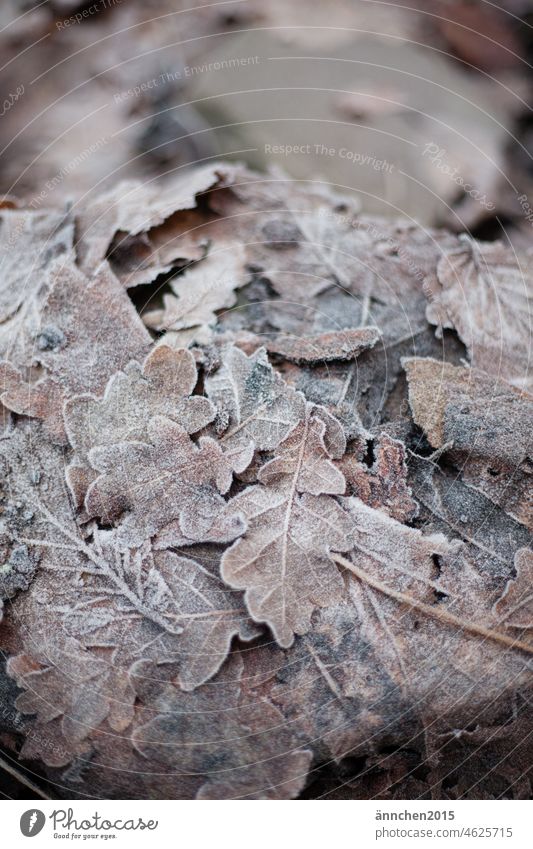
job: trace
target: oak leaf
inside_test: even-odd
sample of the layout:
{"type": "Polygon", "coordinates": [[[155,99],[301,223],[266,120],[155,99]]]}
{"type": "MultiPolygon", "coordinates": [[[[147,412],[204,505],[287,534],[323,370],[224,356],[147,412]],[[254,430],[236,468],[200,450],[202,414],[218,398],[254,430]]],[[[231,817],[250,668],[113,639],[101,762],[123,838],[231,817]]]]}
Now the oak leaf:
{"type": "Polygon", "coordinates": [[[503,380],[476,369],[455,366],[427,358],[405,358],[403,362],[409,386],[409,399],[415,422],[424,430],[431,445],[437,449],[447,449],[448,454],[462,469],[464,481],[481,490],[485,495],[528,527],[533,527],[533,502],[531,496],[531,477],[533,457],[532,429],[533,423],[533,398],[503,380]]]}
{"type": "Polygon", "coordinates": [[[147,326],[156,330],[181,331],[200,326],[216,324],[216,311],[233,307],[237,300],[235,291],[248,282],[248,275],[244,266],[244,255],[242,247],[238,244],[228,246],[222,253],[214,252],[204,259],[173,279],[170,284],[173,294],[164,294],[163,299],[164,304],[162,309],[144,313],[143,319],[147,326]]]}
{"type": "Polygon", "coordinates": [[[184,428],[171,420],[158,415],[148,424],[148,436],[151,442],[125,442],[93,448],[89,453],[89,462],[100,474],[90,486],[86,498],[86,508],[89,516],[101,516],[107,523],[120,521],[117,532],[119,545],[125,548],[136,547],[174,521],[184,540],[197,542],[206,541],[227,541],[235,538],[242,530],[242,522],[236,511],[224,515],[226,504],[221,494],[227,492],[231,484],[233,468],[215,440],[202,436],[197,447],[184,428]]]}
{"type": "Polygon", "coordinates": [[[134,181],[124,182],[97,198],[80,211],[77,217],[78,236],[79,240],[78,251],[81,267],[88,272],[93,272],[104,259],[114,235],[118,232],[125,235],[135,236],[161,224],[176,211],[190,209],[196,206],[196,198],[219,181],[221,172],[216,166],[208,165],[195,171],[177,175],[164,186],[155,181],[144,183],[134,181]]]}
{"type": "Polygon", "coordinates": [[[528,629],[533,628],[533,551],[524,548],[517,551],[515,557],[515,564],[516,576],[509,580],[502,595],[495,605],[495,611],[505,626],[520,629],[528,629]]]}
{"type": "Polygon", "coordinates": [[[282,713],[265,697],[246,697],[239,685],[243,663],[237,655],[213,683],[185,697],[171,685],[159,686],[160,692],[154,697],[154,672],[147,664],[137,665],[136,672],[141,703],[146,690],[148,695],[146,716],[147,722],[136,728],[133,734],[134,745],[146,757],[167,769],[202,776],[203,780],[196,797],[202,799],[284,799],[296,797],[303,786],[311,759],[311,752],[300,747],[297,737],[286,724],[282,713]]]}
{"type": "Polygon", "coordinates": [[[265,451],[275,449],[304,415],[305,403],[303,396],[287,386],[269,363],[264,349],[260,349],[249,357],[233,345],[222,355],[222,365],[214,375],[208,376],[205,382],[207,394],[218,410],[221,437],[220,442],[227,450],[234,451],[244,450],[251,444],[255,450],[265,451]]]}
{"type": "Polygon", "coordinates": [[[64,409],[65,427],[70,443],[76,452],[76,458],[67,469],[67,477],[78,504],[83,501],[89,481],[96,476],[89,467],[88,453],[93,448],[125,441],[141,441],[146,438],[148,421],[156,415],[166,416],[177,422],[190,434],[200,431],[214,418],[215,410],[207,398],[192,395],[197,382],[197,369],[192,354],[185,350],[176,350],[163,345],[153,349],[142,365],[133,361],[111,378],[101,399],[89,394],[75,396],[67,400],[64,409]]]}
{"type": "MultiPolygon", "coordinates": [[[[280,645],[291,646],[295,633],[305,633],[310,627],[311,615],[315,607],[333,603],[342,592],[342,579],[330,556],[331,551],[346,551],[349,547],[350,521],[331,495],[344,494],[345,482],[343,475],[334,465],[326,445],[327,426],[315,412],[312,405],[308,405],[304,419],[281,444],[274,458],[259,470],[260,485],[246,490],[233,501],[234,507],[244,514],[248,526],[245,536],[234,544],[222,557],[222,577],[231,587],[246,590],[245,600],[253,620],[268,623],[280,645]]],[[[343,447],[344,438],[339,424],[331,420],[329,444],[343,447]]]]}

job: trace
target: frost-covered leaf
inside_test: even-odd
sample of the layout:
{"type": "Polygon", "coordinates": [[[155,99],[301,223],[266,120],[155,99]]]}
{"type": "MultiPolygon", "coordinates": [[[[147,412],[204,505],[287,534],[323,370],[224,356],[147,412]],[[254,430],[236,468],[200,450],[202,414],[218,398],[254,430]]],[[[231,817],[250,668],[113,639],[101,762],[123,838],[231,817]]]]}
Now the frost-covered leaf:
{"type": "Polygon", "coordinates": [[[264,697],[245,698],[238,685],[243,663],[237,657],[212,684],[185,696],[170,685],[159,685],[160,692],[153,698],[154,671],[145,665],[136,668],[138,692],[143,703],[146,694],[146,723],[135,729],[133,736],[134,745],[145,757],[155,761],[161,768],[200,775],[204,779],[196,798],[205,799],[286,799],[296,797],[303,786],[311,759],[311,753],[301,747],[280,711],[264,697]]]}
{"type": "Polygon", "coordinates": [[[248,527],[245,536],[234,544],[222,557],[222,576],[230,586],[246,590],[245,601],[255,621],[268,622],[280,646],[291,646],[295,633],[304,633],[309,629],[311,615],[315,607],[333,603],[342,591],[342,579],[330,556],[331,551],[346,551],[350,546],[349,540],[350,522],[331,495],[343,494],[345,487],[344,477],[331,461],[326,445],[326,425],[313,411],[312,405],[308,405],[305,418],[279,447],[275,458],[262,467],[259,473],[260,485],[246,490],[234,499],[234,506],[244,514],[248,527]]]}
{"type": "Polygon", "coordinates": [[[289,388],[270,365],[263,348],[248,357],[236,347],[231,347],[223,354],[222,365],[216,373],[206,379],[207,394],[218,410],[222,445],[229,450],[245,449],[250,443],[256,450],[274,450],[304,415],[305,403],[302,395],[289,388]]]}
{"type": "Polygon", "coordinates": [[[337,463],[345,477],[349,493],[354,495],[370,506],[382,511],[399,521],[410,521],[416,516],[418,508],[407,482],[407,470],[405,460],[406,454],[404,444],[382,433],[376,446],[374,439],[367,440],[368,450],[374,455],[365,463],[355,453],[348,453],[337,463]]]}
{"type": "Polygon", "coordinates": [[[533,463],[533,398],[502,380],[477,369],[459,367],[425,358],[406,358],[403,362],[409,385],[409,399],[415,422],[424,430],[431,445],[438,449],[446,447],[450,456],[462,468],[464,480],[479,489],[493,501],[529,527],[533,527],[533,502],[531,494],[533,463]]]}
{"type": "Polygon", "coordinates": [[[83,581],[85,599],[63,613],[65,631],[87,646],[104,644],[116,646],[115,657],[123,665],[131,664],[139,658],[152,659],[158,663],[177,664],[179,671],[177,678],[183,690],[192,690],[216,674],[228,654],[233,636],[248,640],[260,634],[259,629],[251,623],[239,596],[224,585],[218,573],[218,560],[205,562],[165,550],[153,551],[149,542],[137,549],[121,551],[114,531],[95,531],[95,546],[79,550],[89,561],[79,561],[78,571],[83,581]]]}
{"type": "Polygon", "coordinates": [[[151,442],[125,442],[93,448],[88,454],[92,467],[101,474],[90,486],[86,498],[86,508],[89,516],[99,516],[107,523],[119,521],[118,540],[121,547],[129,548],[138,546],[172,522],[176,522],[183,539],[191,541],[227,541],[235,538],[242,530],[242,523],[236,511],[225,516],[226,503],[220,494],[228,491],[232,478],[232,466],[216,442],[208,437],[201,437],[198,446],[193,442],[185,429],[171,420],[158,415],[148,424],[148,436],[151,442]]]}
{"type": "Polygon", "coordinates": [[[159,658],[179,663],[179,683],[183,690],[192,690],[211,678],[221,667],[229,652],[232,638],[238,636],[243,640],[250,640],[261,632],[250,622],[239,595],[230,591],[224,584],[216,568],[209,568],[196,561],[169,551],[162,551],[155,554],[154,565],[163,583],[167,614],[182,631],[181,638],[170,647],[168,638],[163,638],[159,658]]]}
{"type": "Polygon", "coordinates": [[[479,370],[455,366],[427,358],[406,358],[403,362],[409,382],[409,397],[415,421],[425,432],[433,447],[438,448],[447,443],[456,450],[484,456],[498,455],[510,463],[518,464],[527,456],[533,422],[533,398],[526,393],[521,392],[500,379],[479,370]]]}
{"type": "Polygon", "coordinates": [[[19,656],[10,660],[8,670],[24,691],[17,699],[16,707],[22,714],[35,714],[38,731],[29,737],[22,755],[28,757],[39,755],[50,765],[61,766],[69,762],[75,753],[82,753],[87,746],[80,745],[106,720],[114,732],[122,731],[132,722],[135,693],[126,670],[114,664],[113,658],[99,658],[82,647],[75,639],[58,637],[56,645],[46,651],[40,659],[41,663],[28,671],[24,656],[19,656]],[[54,721],[59,722],[61,746],[50,747],[50,739],[53,734],[54,721]],[[31,752],[32,736],[37,744],[31,752]]]}
{"type": "Polygon", "coordinates": [[[79,238],[78,253],[82,268],[90,272],[94,271],[105,258],[108,247],[117,232],[133,236],[145,232],[162,223],[176,211],[190,209],[196,206],[196,197],[220,180],[220,173],[216,166],[208,165],[194,171],[180,174],[163,185],[155,181],[143,183],[133,181],[122,183],[96,199],[80,212],[77,218],[79,238]]]}
{"type": "MultiPolygon", "coordinates": [[[[48,269],[60,258],[62,262],[72,262],[74,258],[74,222],[69,214],[54,211],[40,212],[5,209],[0,212],[0,267],[1,271],[0,294],[0,356],[18,364],[22,358],[29,355],[34,342],[32,334],[38,333],[41,322],[40,311],[51,282],[48,269]]],[[[36,342],[39,349],[39,337],[36,342]]]]}
{"type": "Polygon", "coordinates": [[[13,366],[4,366],[0,391],[4,390],[4,405],[22,414],[34,416],[44,420],[48,430],[58,442],[66,442],[62,414],[63,402],[71,396],[83,392],[102,392],[110,376],[131,360],[146,355],[151,340],[123,289],[107,267],[103,267],[98,275],[90,280],[74,266],[57,261],[49,269],[49,286],[39,313],[39,321],[30,328],[25,356],[17,358],[17,366],[28,368],[36,363],[45,374],[37,381],[28,382],[23,374],[18,375],[13,366]],[[105,345],[105,354],[100,350],[99,345],[105,345]]]}
{"type": "Polygon", "coordinates": [[[233,306],[236,302],[235,290],[248,283],[248,276],[244,267],[244,253],[242,247],[237,243],[219,253],[214,252],[205,259],[172,280],[170,284],[174,294],[164,294],[164,308],[144,314],[143,318],[147,326],[156,330],[179,331],[204,325],[210,325],[216,323],[216,312],[233,306]]]}
{"type": "Polygon", "coordinates": [[[38,356],[39,362],[49,373],[57,378],[68,395],[83,392],[102,392],[110,377],[130,361],[143,356],[148,349],[151,340],[129,299],[108,267],[104,265],[95,277],[88,278],[73,266],[58,265],[52,270],[53,284],[42,311],[42,331],[49,327],[49,336],[44,340],[38,356]],[[58,336],[61,340],[60,344],[55,344],[58,336]]]}
{"type": "Polygon", "coordinates": [[[87,455],[92,448],[125,441],[141,441],[146,438],[148,421],[156,415],[163,415],[176,421],[189,433],[194,433],[202,429],[214,418],[215,410],[205,397],[191,395],[197,383],[197,369],[192,354],[184,350],[173,350],[166,346],[159,346],[153,349],[142,365],[132,362],[111,378],[101,399],[91,395],[75,396],[66,402],[64,412],[65,426],[70,443],[77,453],[76,461],[67,468],[67,474],[78,503],[85,494],[87,481],[92,477],[87,455]]]}
{"type": "Polygon", "coordinates": [[[301,364],[306,363],[353,360],[363,351],[373,347],[380,337],[379,329],[373,327],[364,328],[326,333],[315,336],[303,337],[279,336],[273,341],[266,344],[268,352],[280,356],[284,359],[301,364]]]}
{"type": "Polygon", "coordinates": [[[479,244],[465,237],[461,246],[445,253],[439,261],[435,273],[427,278],[424,287],[429,303],[427,310],[428,320],[439,328],[454,327],[467,348],[472,365],[507,380],[515,386],[526,389],[532,385],[530,358],[530,349],[532,326],[532,287],[530,262],[527,257],[517,257],[514,251],[500,243],[479,244]]]}
{"type": "Polygon", "coordinates": [[[533,550],[524,548],[518,550],[515,556],[515,564],[516,576],[509,581],[501,597],[495,605],[495,612],[505,626],[521,629],[528,629],[533,628],[533,550]]]}
{"type": "Polygon", "coordinates": [[[111,378],[101,399],[86,395],[73,397],[65,405],[65,421],[70,443],[80,457],[85,458],[91,448],[123,441],[139,441],[145,438],[148,421],[156,415],[163,415],[176,421],[190,434],[197,432],[206,426],[215,415],[215,410],[206,398],[191,395],[197,383],[197,371],[193,356],[188,351],[171,349],[165,346],[159,346],[153,349],[142,365],[132,362],[111,378]]]}
{"type": "Polygon", "coordinates": [[[0,398],[4,407],[13,412],[43,421],[52,441],[61,444],[65,439],[65,433],[61,407],[63,399],[63,394],[60,384],[52,378],[44,377],[33,382],[25,381],[20,371],[6,361],[1,361],[0,366],[0,398]]]}

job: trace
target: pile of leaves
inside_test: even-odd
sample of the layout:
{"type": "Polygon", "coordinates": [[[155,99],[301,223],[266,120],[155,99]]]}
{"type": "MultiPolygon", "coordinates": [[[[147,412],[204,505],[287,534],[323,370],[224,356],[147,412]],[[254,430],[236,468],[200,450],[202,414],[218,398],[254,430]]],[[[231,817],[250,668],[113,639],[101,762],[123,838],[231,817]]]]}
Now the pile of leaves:
{"type": "Polygon", "coordinates": [[[530,795],[533,595],[532,521],[531,263],[502,245],[358,215],[348,200],[318,183],[293,183],[280,175],[262,175],[216,163],[151,184],[123,183],[81,207],[51,212],[20,208],[12,200],[1,210],[2,276],[0,287],[1,523],[2,648],[7,659],[4,715],[3,746],[54,783],[55,794],[125,798],[291,798],[309,796],[405,798],[522,797],[530,795]]]}

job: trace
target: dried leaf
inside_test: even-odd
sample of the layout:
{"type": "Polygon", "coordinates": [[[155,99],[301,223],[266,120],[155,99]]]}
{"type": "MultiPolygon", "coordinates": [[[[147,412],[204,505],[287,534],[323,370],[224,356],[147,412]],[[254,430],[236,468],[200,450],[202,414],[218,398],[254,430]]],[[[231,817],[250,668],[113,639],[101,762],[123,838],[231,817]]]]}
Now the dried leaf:
{"type": "Polygon", "coordinates": [[[308,363],[351,360],[356,358],[363,351],[373,347],[380,337],[379,329],[373,327],[322,334],[304,338],[285,336],[279,336],[273,341],[267,343],[266,347],[269,352],[285,359],[299,364],[308,363]]]}
{"type": "Polygon", "coordinates": [[[330,495],[343,494],[345,487],[344,477],[333,465],[325,443],[326,426],[309,405],[304,419],[281,445],[275,458],[262,467],[259,473],[260,486],[250,488],[234,499],[234,504],[245,516],[248,526],[246,534],[225,553],[222,559],[222,576],[230,586],[246,590],[246,604],[254,620],[268,622],[280,646],[291,646],[295,633],[305,633],[310,627],[311,615],[315,607],[333,603],[342,592],[342,580],[330,557],[331,550],[348,551],[350,524],[342,510],[330,495]]]}
{"type": "Polygon", "coordinates": [[[174,295],[164,295],[164,308],[146,313],[143,318],[148,327],[158,330],[176,331],[216,323],[216,311],[234,306],[236,302],[235,290],[241,287],[248,282],[248,276],[244,268],[244,252],[239,244],[234,244],[222,253],[215,252],[170,282],[174,295]]]}
{"type": "Polygon", "coordinates": [[[46,430],[53,442],[60,444],[65,441],[65,432],[61,408],[63,395],[60,384],[52,378],[44,377],[32,383],[25,381],[20,371],[6,361],[0,363],[0,398],[5,408],[20,415],[36,418],[44,422],[46,430]]]}
{"type": "MultiPolygon", "coordinates": [[[[200,774],[204,780],[196,798],[204,799],[285,799],[297,796],[303,785],[311,758],[311,752],[300,748],[294,734],[284,722],[282,714],[265,698],[247,700],[241,697],[239,685],[240,665],[237,658],[212,685],[196,691],[186,699],[171,686],[164,687],[156,699],[149,698],[150,713],[157,711],[156,716],[135,730],[133,737],[134,744],[144,756],[168,769],[176,770],[176,764],[181,773],[200,774]]],[[[149,675],[150,669],[143,667],[137,669],[138,677],[149,675]]]]}
{"type": "MultiPolygon", "coordinates": [[[[171,596],[173,613],[169,613],[182,630],[181,638],[171,651],[160,651],[160,659],[171,660],[179,664],[178,682],[183,690],[191,690],[203,684],[219,671],[229,652],[232,638],[237,635],[242,640],[249,640],[261,633],[249,620],[238,595],[229,591],[219,576],[217,567],[210,569],[191,559],[179,556],[170,550],[155,554],[155,565],[171,596]]],[[[166,650],[169,641],[163,641],[166,650]]]]}
{"type": "Polygon", "coordinates": [[[28,328],[37,338],[31,338],[29,349],[36,340],[38,349],[41,343],[38,334],[41,323],[40,310],[50,285],[49,269],[60,257],[63,262],[72,262],[74,258],[74,226],[72,218],[67,214],[50,211],[44,212],[4,209],[0,215],[0,246],[2,258],[2,281],[0,285],[0,357],[20,362],[19,358],[28,355],[24,330],[28,328]],[[31,243],[31,251],[26,247],[31,243]]]}
{"type": "Polygon", "coordinates": [[[533,628],[533,552],[529,549],[519,549],[515,556],[515,563],[516,577],[509,581],[501,597],[495,605],[495,611],[505,626],[514,628],[525,629],[533,628]]]}
{"type": "Polygon", "coordinates": [[[338,463],[339,467],[344,475],[348,486],[348,492],[356,496],[368,505],[384,512],[400,522],[409,522],[418,514],[418,507],[412,496],[407,480],[406,453],[403,443],[390,438],[386,433],[382,433],[376,447],[373,439],[368,440],[369,449],[374,456],[369,464],[363,462],[354,454],[346,454],[338,463]]]}
{"type": "Polygon", "coordinates": [[[206,392],[217,408],[222,434],[221,443],[229,451],[245,450],[251,443],[256,450],[274,450],[302,417],[305,407],[305,402],[302,396],[289,388],[269,364],[264,350],[260,349],[248,357],[237,348],[231,347],[224,353],[221,368],[213,375],[206,379],[206,392]]]}
{"type": "Polygon", "coordinates": [[[122,183],[108,193],[94,200],[77,216],[78,238],[78,255],[81,268],[92,274],[104,259],[113,237],[117,232],[133,236],[147,231],[161,224],[178,210],[195,208],[197,196],[211,187],[221,178],[216,166],[208,165],[193,172],[186,172],[175,177],[163,186],[154,181],[150,183],[130,182],[122,183]]]}
{"type": "Polygon", "coordinates": [[[464,480],[479,489],[493,501],[529,527],[533,529],[533,501],[531,495],[533,403],[533,398],[501,380],[476,369],[457,367],[430,359],[408,358],[403,361],[409,385],[409,398],[415,421],[425,432],[431,445],[438,449],[445,447],[454,461],[462,468],[464,480]]]}
{"type": "Polygon", "coordinates": [[[118,529],[118,543],[123,548],[137,547],[172,522],[176,523],[184,540],[197,542],[206,541],[229,541],[242,532],[242,523],[236,512],[224,515],[226,503],[220,494],[228,491],[232,478],[232,466],[216,442],[208,437],[202,437],[196,447],[184,428],[167,418],[157,416],[147,425],[150,444],[141,442],[125,442],[93,448],[89,453],[89,462],[101,475],[90,485],[86,499],[86,508],[89,516],[101,516],[107,524],[121,520],[118,529]]]}
{"type": "Polygon", "coordinates": [[[64,412],[66,432],[77,457],[66,471],[77,503],[83,502],[88,484],[95,476],[89,466],[88,455],[92,448],[127,441],[141,441],[146,439],[149,419],[160,414],[177,422],[190,434],[200,431],[214,418],[215,410],[206,398],[191,395],[197,383],[197,369],[192,354],[184,350],[175,351],[164,345],[153,349],[142,365],[132,362],[110,379],[102,399],[89,395],[74,396],[66,402],[64,412]]]}
{"type": "Polygon", "coordinates": [[[460,247],[445,253],[438,263],[436,273],[428,277],[424,287],[429,303],[427,310],[428,320],[439,328],[454,327],[467,348],[472,365],[503,378],[518,387],[526,389],[532,385],[528,367],[531,332],[531,274],[527,257],[516,257],[515,252],[499,243],[479,244],[465,237],[460,247]]]}

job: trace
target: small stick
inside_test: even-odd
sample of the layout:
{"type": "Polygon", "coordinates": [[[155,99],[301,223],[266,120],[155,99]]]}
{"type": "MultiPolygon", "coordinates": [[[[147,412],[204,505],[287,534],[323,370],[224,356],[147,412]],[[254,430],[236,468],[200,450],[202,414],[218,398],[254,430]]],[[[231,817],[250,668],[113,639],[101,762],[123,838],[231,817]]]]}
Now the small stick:
{"type": "Polygon", "coordinates": [[[533,644],[529,644],[471,622],[464,620],[441,608],[435,608],[413,598],[405,593],[390,588],[347,559],[338,554],[331,554],[333,560],[362,581],[385,595],[420,611],[428,616],[445,624],[455,626],[465,631],[482,637],[510,648],[521,651],[529,655],[533,655],[533,644]]]}
{"type": "Polygon", "coordinates": [[[7,761],[4,758],[0,757],[0,769],[6,772],[31,790],[42,799],[47,800],[52,799],[48,795],[29,779],[21,772],[20,772],[7,761]]]}

